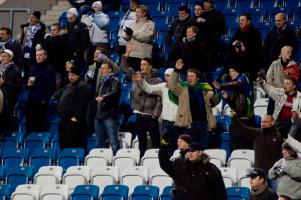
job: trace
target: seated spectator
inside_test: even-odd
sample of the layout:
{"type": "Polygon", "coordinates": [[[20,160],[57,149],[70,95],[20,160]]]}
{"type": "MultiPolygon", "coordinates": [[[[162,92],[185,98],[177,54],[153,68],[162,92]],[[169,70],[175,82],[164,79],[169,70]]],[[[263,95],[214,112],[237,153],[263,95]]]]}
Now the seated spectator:
{"type": "Polygon", "coordinates": [[[4,100],[1,106],[3,109],[0,115],[0,134],[4,132],[11,132],[16,131],[16,121],[14,117],[15,113],[15,108],[20,90],[22,85],[21,74],[18,67],[14,64],[13,59],[14,55],[12,51],[8,49],[4,49],[1,53],[0,75],[0,89],[2,93],[3,100],[4,100]]]}
{"type": "Polygon", "coordinates": [[[16,66],[17,65],[20,69],[22,68],[22,64],[23,56],[22,49],[20,43],[13,37],[11,29],[10,29],[6,27],[2,27],[1,29],[0,27],[0,48],[1,50],[8,49],[12,51],[14,55],[13,60],[16,66]]]}
{"type": "Polygon", "coordinates": [[[127,40],[131,50],[130,49],[129,54],[128,61],[130,66],[136,71],[139,69],[140,65],[141,59],[147,57],[147,58],[151,58],[152,52],[153,47],[152,42],[155,35],[155,25],[153,21],[148,20],[148,10],[146,6],[140,5],[136,8],[136,16],[137,20],[132,24],[130,28],[126,27],[122,34],[123,38],[127,40]]]}
{"type": "Polygon", "coordinates": [[[277,192],[279,196],[286,197],[285,199],[289,198],[290,199],[301,199],[301,181],[300,183],[301,175],[301,159],[299,158],[298,158],[297,154],[292,148],[289,144],[285,143],[282,146],[282,152],[283,158],[276,162],[273,167],[269,170],[269,178],[272,179],[276,179],[278,184],[277,192]]]}
{"type": "Polygon", "coordinates": [[[267,173],[263,170],[259,168],[256,168],[246,176],[250,177],[251,194],[250,198],[252,199],[261,200],[278,200],[278,196],[277,193],[272,190],[268,187],[267,180],[267,173]]]}

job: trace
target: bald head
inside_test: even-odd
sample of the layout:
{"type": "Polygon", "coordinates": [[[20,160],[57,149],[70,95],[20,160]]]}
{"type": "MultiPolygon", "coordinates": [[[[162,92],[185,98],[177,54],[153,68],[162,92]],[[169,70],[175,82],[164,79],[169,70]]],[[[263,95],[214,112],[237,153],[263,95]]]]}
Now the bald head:
{"type": "Polygon", "coordinates": [[[281,28],[285,25],[286,21],[286,17],[285,13],[277,13],[275,16],[275,24],[277,28],[281,28]]]}
{"type": "Polygon", "coordinates": [[[290,46],[284,46],[283,48],[282,46],[281,53],[281,57],[283,61],[287,61],[291,60],[292,52],[293,52],[293,48],[290,46]]]}
{"type": "Polygon", "coordinates": [[[272,115],[266,115],[262,118],[261,123],[261,128],[271,128],[274,124],[274,119],[272,115]]]}

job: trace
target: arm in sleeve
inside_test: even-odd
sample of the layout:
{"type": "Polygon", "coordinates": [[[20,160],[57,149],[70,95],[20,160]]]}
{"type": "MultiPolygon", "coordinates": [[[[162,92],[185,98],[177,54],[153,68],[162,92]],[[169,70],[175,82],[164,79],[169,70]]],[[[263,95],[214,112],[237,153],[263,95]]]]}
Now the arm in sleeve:
{"type": "Polygon", "coordinates": [[[155,34],[155,27],[154,23],[146,23],[143,28],[136,30],[137,29],[133,29],[133,33],[132,37],[136,40],[138,40],[140,42],[144,42],[146,43],[151,42],[155,34]]]}
{"type": "Polygon", "coordinates": [[[289,145],[292,149],[300,154],[301,154],[301,143],[297,140],[292,137],[293,136],[288,135],[288,138],[284,141],[289,144],[289,145]]]}
{"type": "Polygon", "coordinates": [[[151,94],[160,95],[161,97],[162,91],[162,87],[163,87],[162,83],[157,84],[155,85],[151,85],[144,80],[143,79],[140,83],[140,84],[142,88],[146,93],[151,94]]]}
{"type": "Polygon", "coordinates": [[[80,32],[80,37],[78,38],[81,38],[79,42],[79,46],[78,44],[77,47],[76,51],[77,55],[79,55],[86,50],[86,47],[87,49],[90,43],[90,38],[88,28],[85,24],[84,26],[81,26],[82,30],[80,32]]]}
{"type": "Polygon", "coordinates": [[[273,63],[272,63],[269,68],[266,75],[266,79],[268,84],[275,85],[274,82],[274,67],[273,63]]]}
{"type": "Polygon", "coordinates": [[[281,88],[277,88],[269,84],[264,82],[265,83],[260,84],[263,89],[268,95],[270,97],[275,101],[277,101],[281,96],[285,95],[284,90],[281,88]]]}
{"type": "MultiPolygon", "coordinates": [[[[79,102],[77,110],[74,117],[77,119],[79,119],[83,116],[85,116],[86,109],[88,105],[89,99],[89,92],[87,88],[85,87],[87,86],[83,86],[80,88],[78,88],[78,102],[79,102]]],[[[80,119],[83,120],[85,119],[80,119]]]]}
{"type": "Polygon", "coordinates": [[[178,96],[180,95],[183,88],[179,82],[179,72],[176,70],[175,69],[172,73],[171,78],[171,82],[169,86],[168,84],[169,89],[174,93],[174,95],[178,96]]]}
{"type": "Polygon", "coordinates": [[[273,180],[277,178],[277,177],[276,173],[274,169],[276,166],[280,166],[280,161],[282,160],[277,161],[275,164],[274,164],[272,168],[271,167],[268,173],[268,177],[273,180]]]}
{"type": "Polygon", "coordinates": [[[254,138],[256,134],[259,130],[260,129],[256,128],[249,127],[245,125],[241,122],[240,121],[237,117],[234,117],[233,119],[233,123],[234,123],[238,130],[240,130],[240,132],[248,136],[249,137],[254,138]]]}
{"type": "Polygon", "coordinates": [[[301,161],[298,157],[297,160],[293,160],[298,162],[293,164],[295,165],[291,166],[284,166],[284,170],[283,172],[293,179],[299,181],[301,181],[301,161]]]}
{"type": "Polygon", "coordinates": [[[223,84],[220,89],[222,90],[226,90],[231,89],[239,88],[243,87],[243,85],[241,81],[239,79],[238,81],[234,81],[229,83],[223,84]]]}
{"type": "Polygon", "coordinates": [[[110,92],[102,96],[104,99],[104,101],[108,101],[107,102],[116,97],[116,95],[119,95],[121,90],[121,86],[119,81],[114,81],[112,82],[111,83],[111,87],[110,92]]]}
{"type": "Polygon", "coordinates": [[[168,151],[167,147],[161,147],[159,150],[158,156],[159,160],[159,163],[162,170],[166,172],[169,176],[173,178],[175,177],[174,162],[172,161],[170,161],[170,157],[168,155],[168,151]]]}
{"type": "Polygon", "coordinates": [[[99,28],[101,29],[109,25],[110,20],[108,15],[104,14],[101,14],[97,15],[97,16],[93,18],[93,20],[98,27],[99,28]]]}
{"type": "Polygon", "coordinates": [[[48,88],[45,88],[46,100],[48,104],[48,100],[49,101],[51,97],[54,93],[56,89],[56,74],[53,68],[51,67],[50,71],[49,69],[48,72],[48,77],[46,81],[47,81],[46,87],[48,88]]]}

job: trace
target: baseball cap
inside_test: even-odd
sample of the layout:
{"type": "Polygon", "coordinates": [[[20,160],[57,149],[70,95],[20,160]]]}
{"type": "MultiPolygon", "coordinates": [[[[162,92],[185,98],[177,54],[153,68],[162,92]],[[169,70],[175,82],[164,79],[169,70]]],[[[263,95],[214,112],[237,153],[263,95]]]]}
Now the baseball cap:
{"type": "Polygon", "coordinates": [[[247,177],[254,178],[258,176],[262,177],[265,181],[267,177],[267,174],[266,173],[263,169],[257,168],[253,169],[247,176],[247,177]]]}

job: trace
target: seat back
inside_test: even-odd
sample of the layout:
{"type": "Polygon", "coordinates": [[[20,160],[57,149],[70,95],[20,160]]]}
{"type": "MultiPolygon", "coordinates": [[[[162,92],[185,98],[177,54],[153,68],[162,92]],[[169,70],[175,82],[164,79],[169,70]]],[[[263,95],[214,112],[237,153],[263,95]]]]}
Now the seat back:
{"type": "Polygon", "coordinates": [[[40,195],[40,189],[39,185],[30,184],[26,184],[24,185],[19,185],[16,189],[16,190],[11,196],[11,200],[38,200],[40,195]]]}
{"type": "MultiPolygon", "coordinates": [[[[204,154],[205,153],[209,155],[211,159],[215,160],[219,160],[220,162],[220,167],[222,167],[226,162],[226,151],[222,149],[208,149],[204,150],[204,154]]],[[[216,163],[218,162],[214,163],[214,164],[218,164],[216,163]]]]}
{"type": "Polygon", "coordinates": [[[133,167],[129,167],[122,172],[121,175],[120,183],[129,187],[129,192],[132,193],[134,189],[137,185],[141,185],[145,184],[148,179],[148,170],[146,167],[142,166],[131,166],[133,167]]]}
{"type": "Polygon", "coordinates": [[[85,150],[80,148],[65,148],[60,154],[58,158],[58,165],[63,167],[64,171],[69,167],[72,166],[76,166],[81,164],[82,163],[83,163],[85,155],[85,150]]]}
{"type": "Polygon", "coordinates": [[[49,185],[46,187],[42,189],[41,194],[40,200],[68,200],[69,196],[69,192],[68,187],[69,186],[61,184],[58,184],[54,185],[49,185]]]}
{"type": "Polygon", "coordinates": [[[63,168],[60,166],[44,166],[39,169],[38,173],[36,173],[34,179],[34,183],[41,186],[41,188],[46,187],[44,186],[59,184],[61,181],[63,172],[63,168]]]}
{"type": "Polygon", "coordinates": [[[119,200],[128,199],[128,196],[129,190],[128,186],[124,185],[109,185],[105,187],[103,192],[102,195],[102,200],[119,200]]]}
{"type": "Polygon", "coordinates": [[[28,184],[31,180],[33,176],[33,168],[30,166],[18,166],[10,169],[8,171],[6,182],[7,184],[11,185],[13,190],[19,185],[24,184],[28,184]]]}
{"type": "Polygon", "coordinates": [[[149,181],[151,185],[160,187],[159,188],[159,192],[162,193],[165,187],[170,186],[173,184],[173,179],[160,168],[160,166],[158,166],[151,172],[149,181]]]}
{"type": "Polygon", "coordinates": [[[8,169],[9,169],[16,166],[23,166],[24,164],[28,159],[29,153],[29,149],[20,149],[10,148],[8,149],[2,149],[2,154],[3,166],[5,166],[7,170],[8,169]]]}
{"type": "Polygon", "coordinates": [[[102,191],[104,187],[108,185],[113,185],[119,181],[119,167],[115,166],[101,166],[96,169],[93,169],[91,172],[91,183],[98,186],[101,194],[102,191]]]}
{"type": "Polygon", "coordinates": [[[131,199],[134,200],[148,200],[146,199],[154,200],[158,200],[159,194],[159,188],[156,186],[148,186],[143,185],[139,186],[136,186],[133,193],[131,195],[131,199]]]}
{"type": "Polygon", "coordinates": [[[69,189],[69,193],[70,193],[74,190],[76,186],[81,185],[88,184],[90,180],[90,176],[91,172],[89,167],[87,166],[72,166],[70,167],[69,167],[64,175],[62,180],[63,184],[64,184],[68,185],[69,189]]]}
{"type": "Polygon", "coordinates": [[[130,132],[118,132],[118,140],[119,140],[121,144],[120,148],[129,148],[131,147],[132,135],[130,132]]]}
{"type": "Polygon", "coordinates": [[[237,182],[237,169],[235,168],[228,168],[224,167],[220,169],[222,170],[221,171],[224,182],[226,187],[230,187],[234,186],[237,182]]]}
{"type": "Polygon", "coordinates": [[[111,164],[112,162],[113,156],[113,152],[111,148],[93,148],[95,149],[91,149],[88,155],[86,156],[85,161],[85,165],[90,166],[88,167],[94,168],[100,166],[106,166],[111,164]]]}
{"type": "Polygon", "coordinates": [[[71,199],[74,200],[83,200],[85,199],[98,200],[99,192],[99,187],[94,185],[78,185],[80,186],[76,186],[73,193],[71,195],[71,199]]]}

